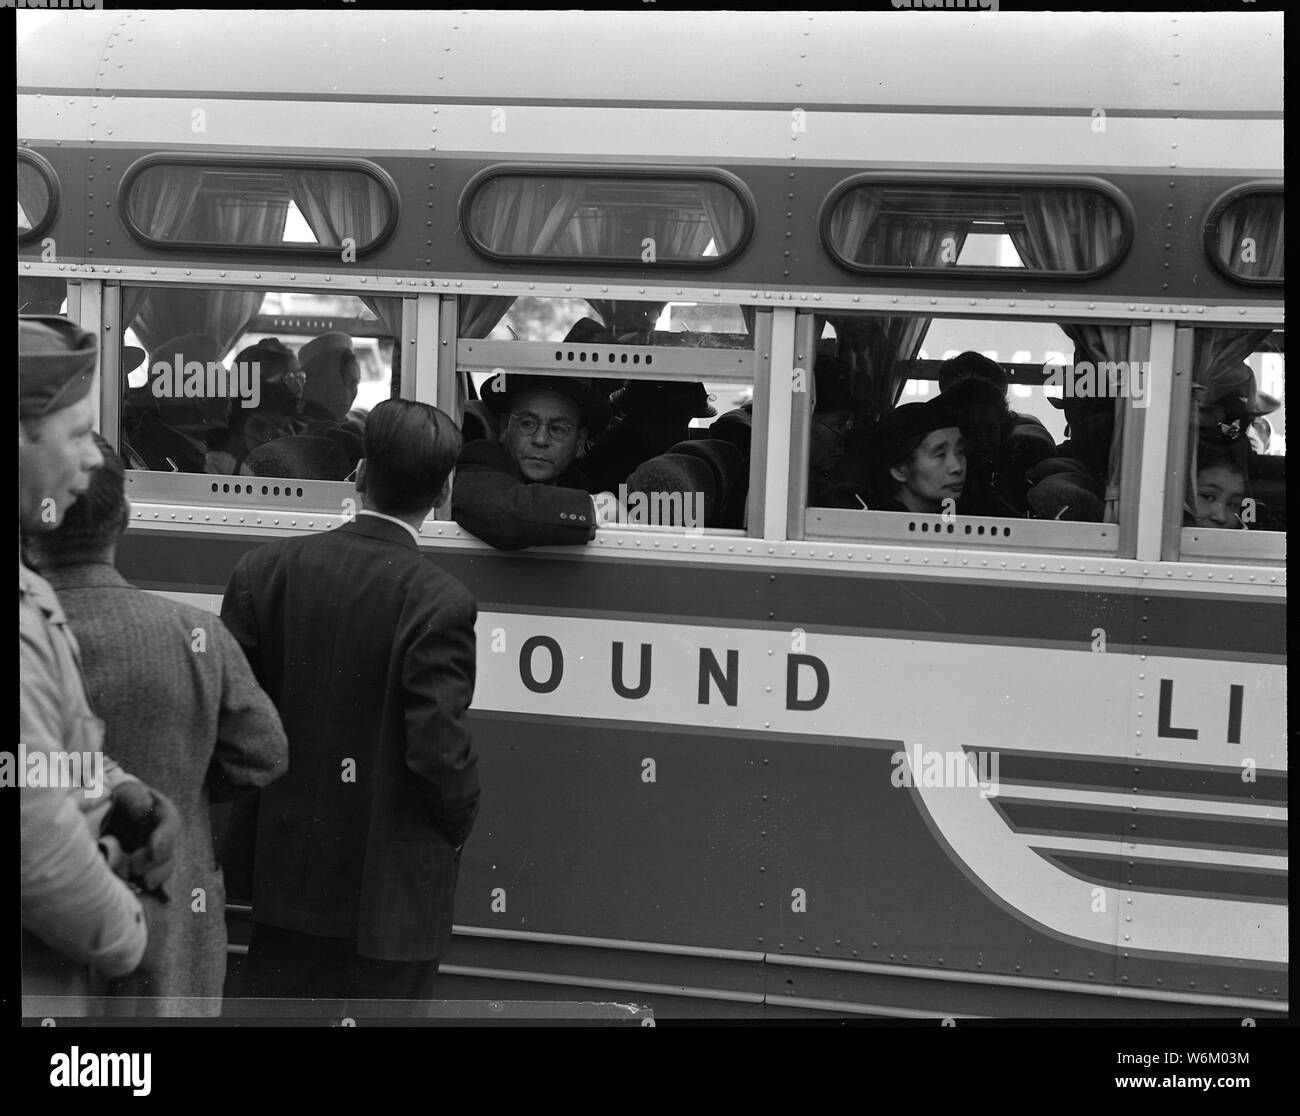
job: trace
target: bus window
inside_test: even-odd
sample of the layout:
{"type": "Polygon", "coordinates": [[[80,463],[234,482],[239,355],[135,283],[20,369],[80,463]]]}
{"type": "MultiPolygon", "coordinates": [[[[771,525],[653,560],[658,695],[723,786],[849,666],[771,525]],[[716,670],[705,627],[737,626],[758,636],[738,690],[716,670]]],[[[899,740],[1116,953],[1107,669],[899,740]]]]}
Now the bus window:
{"type": "Polygon", "coordinates": [[[1188,438],[1187,481],[1183,510],[1184,547],[1195,553],[1198,542],[1218,546],[1218,552],[1233,550],[1233,537],[1220,532],[1285,531],[1285,454],[1284,335],[1282,331],[1225,329],[1197,329],[1193,349],[1193,379],[1188,438]]]}
{"type": "Polygon", "coordinates": [[[230,156],[146,157],[125,174],[121,189],[121,216],[134,239],[152,248],[172,251],[208,247],[329,256],[349,261],[378,249],[390,237],[397,220],[397,191],[383,170],[363,160],[336,161],[276,160],[230,156]]]}
{"type": "Polygon", "coordinates": [[[401,301],[394,298],[239,289],[227,290],[152,287],[123,289],[121,454],[130,468],[162,471],[342,481],[350,477],[361,455],[365,415],[372,406],[393,394],[398,383],[394,339],[400,328],[401,301]]]}
{"type": "Polygon", "coordinates": [[[461,208],[461,225],[473,249],[492,260],[531,262],[549,260],[570,262],[713,267],[732,261],[742,252],[752,232],[754,206],[743,183],[728,173],[714,170],[661,172],[643,168],[621,168],[617,171],[532,168],[492,169],[468,187],[461,208]]]}
{"type": "Polygon", "coordinates": [[[58,195],[57,175],[45,159],[33,152],[19,150],[17,165],[18,203],[18,238],[20,245],[35,240],[51,227],[57,215],[58,195]]]}
{"type": "Polygon", "coordinates": [[[1280,185],[1234,190],[1216,205],[1206,228],[1205,248],[1210,260],[1220,272],[1238,284],[1253,286],[1281,286],[1284,279],[1284,196],[1280,185]]]}
{"type": "MultiPolygon", "coordinates": [[[[611,526],[744,530],[749,480],[753,393],[752,312],[737,306],[560,299],[461,298],[462,337],[457,355],[467,447],[461,461],[511,474],[515,483],[545,483],[580,489],[608,506],[611,526]],[[559,405],[552,396],[566,396],[583,412],[561,427],[585,423],[582,444],[564,445],[553,429],[544,434],[529,392],[549,391],[541,403],[559,405]],[[537,440],[538,462],[521,462],[530,438],[537,440]],[[475,343],[466,331],[489,336],[475,343]]],[[[461,523],[496,545],[536,545],[513,533],[499,534],[486,509],[481,519],[472,506],[461,523]]],[[[460,470],[459,502],[474,501],[478,484],[463,484],[469,473],[460,470]]]]}
{"type": "Polygon", "coordinates": [[[67,315],[67,282],[62,278],[51,276],[20,276],[18,286],[18,313],[28,315],[67,315]]]}
{"type": "Polygon", "coordinates": [[[873,174],[856,177],[836,188],[822,214],[821,239],[829,254],[842,268],[859,273],[960,273],[1023,277],[1028,274],[1076,279],[1099,277],[1122,261],[1132,237],[1131,208],[1118,190],[1097,180],[1038,182],[995,181],[968,182],[873,174]]]}
{"type": "Polygon", "coordinates": [[[974,518],[1116,525],[1120,516],[1121,442],[1127,397],[1145,390],[1145,369],[1129,366],[1130,327],[1095,323],[937,319],[848,315],[822,319],[814,375],[807,478],[807,534],[852,537],[897,533],[885,519],[860,517],[863,511],[940,517],[940,522],[909,523],[908,530],[928,534],[1009,537],[1009,529],[959,523],[974,518]],[[816,509],[843,509],[859,515],[823,514],[816,509]]]}

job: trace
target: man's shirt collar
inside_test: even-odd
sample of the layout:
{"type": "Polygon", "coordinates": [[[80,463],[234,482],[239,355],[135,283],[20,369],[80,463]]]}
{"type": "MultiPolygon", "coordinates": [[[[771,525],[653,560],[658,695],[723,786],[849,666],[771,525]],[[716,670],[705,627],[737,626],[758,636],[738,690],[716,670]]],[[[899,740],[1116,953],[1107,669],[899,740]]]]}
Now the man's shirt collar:
{"type": "Polygon", "coordinates": [[[371,516],[385,520],[400,526],[408,532],[418,547],[419,543],[419,534],[410,524],[398,518],[369,509],[362,509],[355,513],[359,516],[371,516]]]}

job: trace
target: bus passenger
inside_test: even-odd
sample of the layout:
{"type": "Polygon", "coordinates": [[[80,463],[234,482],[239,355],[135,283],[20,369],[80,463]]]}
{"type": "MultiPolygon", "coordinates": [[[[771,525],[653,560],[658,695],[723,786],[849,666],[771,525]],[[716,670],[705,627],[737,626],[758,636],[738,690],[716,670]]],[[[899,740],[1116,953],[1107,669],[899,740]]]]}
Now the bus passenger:
{"type": "Polygon", "coordinates": [[[875,499],[869,509],[925,513],[936,513],[955,508],[963,493],[967,471],[965,441],[957,416],[942,395],[926,402],[906,404],[885,415],[877,425],[875,440],[877,460],[875,499]]]}
{"type": "Polygon", "coordinates": [[[260,793],[253,870],[253,930],[242,978],[242,993],[249,997],[427,999],[451,936],[453,900],[462,848],[478,812],[479,788],[468,711],[474,693],[476,603],[461,583],[420,552],[417,531],[434,505],[445,500],[461,440],[450,417],[428,404],[398,399],[379,403],[369,417],[355,488],[362,507],[354,519],[330,531],[272,542],[242,556],[226,590],[221,614],[281,715],[291,751],[289,772],[260,793]]]}
{"type": "MultiPolygon", "coordinates": [[[[500,549],[520,549],[536,545],[584,544],[593,538],[600,514],[590,494],[595,490],[576,461],[589,436],[599,435],[610,423],[610,408],[606,396],[585,379],[506,374],[486,383],[482,399],[497,417],[501,429],[499,441],[479,440],[465,444],[458,461],[453,492],[453,519],[465,529],[500,549]]],[[[612,512],[614,502],[601,501],[612,512]]]]}
{"type": "Polygon", "coordinates": [[[204,610],[140,591],[124,579],[114,567],[117,545],[130,520],[122,463],[108,444],[97,439],[104,461],[56,530],[34,537],[32,552],[42,573],[55,589],[82,651],[86,683],[114,758],[174,801],[182,819],[170,889],[179,901],[168,903],[150,931],[154,939],[145,962],[132,973],[109,984],[107,995],[134,998],[129,1013],[152,1016],[219,1016],[227,959],[224,889],[220,870],[213,862],[209,804],[270,781],[286,770],[288,745],[275,708],[255,680],[239,647],[221,622],[204,610]],[[197,887],[206,899],[199,911],[190,903],[197,887]]]}
{"type": "Polygon", "coordinates": [[[229,435],[220,448],[233,462],[231,472],[238,472],[248,454],[255,448],[276,439],[301,433],[304,425],[300,417],[305,377],[296,355],[276,337],[263,339],[241,350],[235,358],[236,367],[256,369],[260,393],[257,407],[249,409],[237,403],[231,410],[229,435]]]}
{"type": "Polygon", "coordinates": [[[307,343],[299,350],[298,359],[306,378],[303,396],[302,417],[308,424],[306,432],[315,433],[322,425],[338,425],[345,420],[356,398],[360,377],[359,365],[350,335],[339,332],[327,332],[307,343]]]}
{"type": "Polygon", "coordinates": [[[1046,396],[1050,405],[1065,412],[1067,438],[1055,448],[1055,456],[1072,459],[1083,464],[1090,475],[1103,486],[1107,483],[1116,404],[1114,399],[1070,396],[1063,398],[1046,396]]]}
{"type": "Polygon", "coordinates": [[[222,353],[219,342],[208,334],[188,334],[166,341],[154,350],[148,370],[150,399],[135,428],[132,445],[152,470],[201,473],[224,471],[225,459],[217,452],[227,439],[232,401],[225,395],[207,395],[207,379],[203,381],[203,396],[178,397],[174,394],[188,364],[199,363],[206,369],[210,364],[219,364],[222,353]]]}
{"type": "MultiPolygon", "coordinates": [[[[20,742],[28,754],[81,760],[80,785],[26,785],[19,789],[23,996],[59,996],[59,1012],[84,1015],[105,978],[121,977],[139,966],[161,907],[152,894],[137,897],[127,878],[152,892],[167,880],[181,820],[172,803],[124,771],[102,753],[103,729],[91,706],[84,685],[78,645],[52,587],[28,565],[20,549],[20,742]],[[98,843],[109,815],[120,816],[136,840],[98,843]]],[[[26,544],[38,533],[56,528],[104,459],[92,436],[95,407],[91,396],[98,354],[95,338],[62,317],[19,317],[19,537],[26,544]]]]}
{"type": "Polygon", "coordinates": [[[824,354],[818,358],[814,367],[814,399],[811,423],[809,453],[808,505],[813,506],[827,506],[845,455],[847,443],[856,421],[851,385],[851,370],[846,361],[824,354]]]}
{"type": "Polygon", "coordinates": [[[608,428],[593,444],[583,459],[583,468],[595,490],[615,491],[636,467],[650,458],[667,452],[674,445],[688,438],[693,418],[714,418],[718,413],[709,403],[708,392],[702,382],[629,380],[610,396],[610,406],[619,412],[608,428]]]}
{"type": "Polygon", "coordinates": [[[1226,445],[1201,443],[1197,448],[1197,474],[1195,490],[1196,509],[1188,509],[1186,518],[1200,528],[1229,529],[1243,529],[1247,526],[1242,517],[1243,502],[1248,490],[1246,471],[1237,453],[1226,445]]]}
{"type": "Polygon", "coordinates": [[[1052,438],[1042,429],[1040,437],[1031,424],[1022,424],[1016,414],[1009,409],[1004,393],[993,383],[983,377],[969,376],[957,380],[939,397],[956,417],[965,439],[968,467],[961,512],[970,516],[1023,517],[1025,513],[1026,469],[1052,453],[1052,438]]]}
{"type": "MultiPolygon", "coordinates": [[[[997,362],[982,354],[974,351],[965,351],[941,363],[938,375],[939,391],[944,393],[961,380],[971,377],[985,380],[1000,389],[1005,401],[1007,395],[1009,380],[1007,373],[997,362]]],[[[1035,416],[1009,411],[1016,425],[1027,424],[1043,425],[1035,416]]]]}

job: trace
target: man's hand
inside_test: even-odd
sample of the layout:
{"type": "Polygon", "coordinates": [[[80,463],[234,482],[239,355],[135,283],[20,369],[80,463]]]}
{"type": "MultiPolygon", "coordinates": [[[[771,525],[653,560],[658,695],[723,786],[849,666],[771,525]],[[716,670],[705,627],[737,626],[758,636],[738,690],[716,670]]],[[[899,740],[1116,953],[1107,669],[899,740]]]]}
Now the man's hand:
{"type": "Polygon", "coordinates": [[[175,806],[165,796],[137,781],[132,780],[118,785],[113,792],[113,808],[104,829],[104,835],[116,838],[128,859],[129,869],[128,878],[146,890],[152,892],[159,889],[171,875],[176,844],[181,831],[182,820],[175,806]]]}

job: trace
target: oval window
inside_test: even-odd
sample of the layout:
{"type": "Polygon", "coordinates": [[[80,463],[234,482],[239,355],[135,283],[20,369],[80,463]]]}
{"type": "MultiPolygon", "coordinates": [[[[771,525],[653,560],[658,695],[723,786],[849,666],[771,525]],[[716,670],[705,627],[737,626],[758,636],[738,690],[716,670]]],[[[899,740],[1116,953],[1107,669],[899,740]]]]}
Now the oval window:
{"type": "Polygon", "coordinates": [[[469,185],[461,204],[462,226],[473,249],[495,261],[540,261],[712,268],[728,263],[742,253],[753,229],[753,204],[743,183],[725,172],[654,171],[632,168],[615,173],[577,170],[502,170],[493,168],[469,185]]]}
{"type": "Polygon", "coordinates": [[[18,238],[20,245],[36,239],[50,227],[57,213],[58,192],[56,175],[49,163],[34,152],[18,150],[18,238]]]}
{"type": "Polygon", "coordinates": [[[1079,280],[1096,278],[1115,267],[1126,253],[1133,232],[1129,207],[1120,193],[1102,182],[986,180],[979,183],[871,175],[848,180],[832,193],[822,211],[821,231],[824,247],[839,265],[853,272],[942,274],[954,272],[1021,279],[1029,275],[1079,280]]]}
{"type": "Polygon", "coordinates": [[[167,250],[195,248],[336,256],[350,249],[359,257],[374,251],[388,239],[396,225],[398,203],[395,185],[382,169],[365,161],[294,161],[210,159],[163,160],[151,155],[127,172],[122,184],[124,222],[134,237],[150,247],[167,250]]]}
{"type": "Polygon", "coordinates": [[[1281,185],[1262,188],[1243,188],[1232,191],[1216,204],[1206,225],[1206,251],[1214,266],[1229,279],[1244,285],[1282,285],[1284,281],[1284,197],[1281,185]]]}

